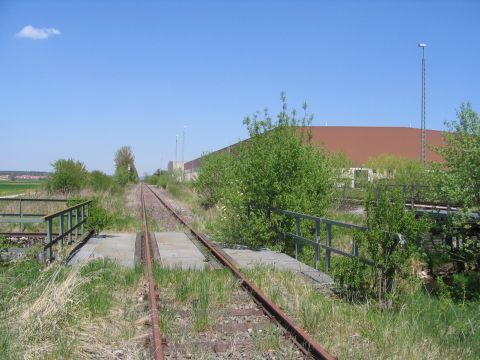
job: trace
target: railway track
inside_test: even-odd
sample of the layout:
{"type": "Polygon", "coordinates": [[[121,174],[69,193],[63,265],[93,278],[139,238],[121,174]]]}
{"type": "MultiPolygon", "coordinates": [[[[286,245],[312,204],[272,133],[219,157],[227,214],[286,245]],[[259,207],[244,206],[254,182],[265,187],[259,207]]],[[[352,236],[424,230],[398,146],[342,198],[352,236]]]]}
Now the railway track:
{"type": "MultiPolygon", "coordinates": [[[[149,186],[141,184],[141,199],[145,253],[145,258],[147,269],[149,300],[152,329],[151,342],[153,359],[176,358],[174,359],[192,358],[192,354],[187,351],[192,344],[202,350],[205,358],[237,358],[247,359],[260,357],[249,352],[256,337],[267,336],[269,332],[280,334],[281,341],[279,353],[268,354],[268,358],[317,359],[335,359],[324,348],[289,317],[242,273],[225,254],[201,233],[192,228],[186,218],[178,213],[167,201],[149,186]],[[231,293],[228,304],[217,319],[220,323],[212,324],[208,331],[202,334],[187,334],[187,342],[180,343],[176,340],[161,335],[159,324],[159,317],[166,308],[162,302],[171,303],[172,299],[168,298],[169,289],[157,288],[156,290],[153,271],[154,261],[152,254],[150,234],[148,229],[147,208],[145,198],[146,193],[150,194],[149,198],[158,201],[176,221],[184,226],[187,234],[197,242],[236,279],[237,289],[231,293]],[[228,353],[224,357],[221,353],[228,353]]],[[[187,309],[183,308],[177,311],[175,321],[184,322],[193,314],[187,309]]]]}

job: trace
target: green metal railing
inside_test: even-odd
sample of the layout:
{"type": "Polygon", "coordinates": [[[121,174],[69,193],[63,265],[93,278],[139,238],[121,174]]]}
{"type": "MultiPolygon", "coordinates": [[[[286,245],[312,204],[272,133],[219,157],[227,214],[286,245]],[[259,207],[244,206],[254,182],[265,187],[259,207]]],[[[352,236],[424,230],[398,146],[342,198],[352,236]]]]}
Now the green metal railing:
{"type": "Polygon", "coordinates": [[[60,247],[64,247],[64,240],[68,235],[68,244],[72,243],[72,236],[75,231],[75,239],[78,239],[79,234],[84,235],[84,226],[87,220],[89,208],[91,201],[86,201],[49,215],[44,217],[44,221],[47,222],[47,244],[43,247],[47,252],[47,258],[50,262],[54,259],[52,246],[60,241],[60,247]],[[56,219],[58,222],[58,236],[54,238],[53,231],[53,226],[56,219]],[[67,226],[65,226],[65,220],[67,220],[67,226]]]}
{"type": "Polygon", "coordinates": [[[0,203],[16,203],[16,207],[19,212],[0,213],[0,223],[14,223],[18,224],[21,232],[23,232],[24,228],[24,224],[29,223],[43,223],[43,217],[47,215],[43,213],[25,213],[24,210],[25,206],[29,203],[41,202],[44,203],[66,203],[69,199],[60,199],[38,198],[0,198],[0,203]]]}
{"type": "Polygon", "coordinates": [[[298,259],[299,251],[301,244],[307,244],[313,246],[314,250],[314,267],[318,270],[321,252],[321,248],[325,250],[325,271],[330,273],[332,253],[351,258],[358,258],[358,260],[369,265],[374,266],[374,262],[360,256],[357,242],[353,238],[351,252],[347,252],[332,246],[333,235],[332,231],[332,227],[339,227],[364,232],[368,231],[367,227],[351,224],[305,214],[279,209],[271,209],[272,212],[285,216],[293,217],[295,221],[295,233],[289,232],[283,232],[284,236],[290,237],[295,240],[295,259],[298,259]],[[312,240],[301,235],[301,224],[302,220],[313,221],[315,224],[314,239],[312,240]],[[325,235],[325,244],[321,244],[321,238],[323,232],[325,235]],[[324,225],[324,231],[321,230],[324,225]]]}
{"type": "Polygon", "coordinates": [[[22,205],[28,202],[66,202],[72,200],[62,199],[18,198],[14,199],[0,199],[0,201],[17,201],[19,204],[19,213],[4,213],[0,214],[0,223],[17,223],[21,225],[21,231],[23,224],[39,224],[46,223],[46,243],[43,247],[47,254],[47,260],[54,261],[53,245],[59,243],[62,248],[64,245],[64,240],[67,239],[69,244],[73,242],[73,236],[76,240],[85,233],[85,227],[88,217],[91,200],[83,202],[47,215],[43,214],[34,214],[24,213],[22,205]]]}

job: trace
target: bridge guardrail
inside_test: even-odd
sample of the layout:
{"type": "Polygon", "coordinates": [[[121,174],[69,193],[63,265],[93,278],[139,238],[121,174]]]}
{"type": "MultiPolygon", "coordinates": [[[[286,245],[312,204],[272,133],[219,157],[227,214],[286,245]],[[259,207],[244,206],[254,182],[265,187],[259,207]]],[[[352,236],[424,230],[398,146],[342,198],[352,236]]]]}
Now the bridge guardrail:
{"type": "MultiPolygon", "coordinates": [[[[47,252],[47,259],[50,261],[54,260],[53,251],[53,245],[59,243],[63,247],[65,238],[68,238],[68,243],[72,243],[73,235],[77,240],[79,236],[83,235],[89,212],[89,207],[92,201],[88,200],[53,213],[47,215],[43,214],[36,214],[24,213],[22,210],[22,203],[29,202],[66,202],[72,200],[64,199],[17,198],[15,199],[0,199],[0,201],[15,201],[19,202],[19,213],[4,213],[0,214],[0,223],[18,223],[22,225],[30,223],[33,224],[39,224],[46,223],[47,227],[46,238],[46,243],[43,250],[47,252]],[[55,226],[59,229],[55,232],[53,231],[55,226]]],[[[24,232],[21,226],[21,231],[24,232]]]]}
{"type": "Polygon", "coordinates": [[[351,224],[315,216],[274,208],[270,211],[286,216],[292,216],[295,220],[295,233],[289,232],[283,232],[285,236],[288,236],[295,239],[295,259],[298,259],[300,243],[305,243],[314,247],[314,259],[315,269],[318,269],[320,258],[320,250],[325,249],[325,269],[328,274],[330,272],[332,252],[346,257],[355,258],[362,262],[371,266],[375,266],[375,263],[371,260],[360,256],[357,242],[353,238],[352,249],[350,253],[332,246],[332,242],[333,238],[332,233],[332,227],[334,226],[351,229],[363,232],[369,231],[367,227],[358,225],[351,224]],[[309,239],[301,235],[301,220],[306,220],[315,222],[314,240],[309,239]],[[322,224],[325,224],[325,244],[321,244],[322,224]]]}
{"type": "Polygon", "coordinates": [[[73,232],[75,232],[75,238],[78,239],[79,231],[80,228],[80,235],[83,235],[84,231],[84,226],[88,218],[89,205],[93,201],[89,200],[70,207],[52,214],[50,214],[44,217],[44,221],[47,222],[47,244],[43,247],[47,252],[47,259],[52,262],[53,258],[53,251],[52,246],[60,241],[60,244],[63,248],[65,236],[68,236],[68,242],[71,243],[73,232]],[[58,235],[54,240],[53,235],[53,224],[55,219],[58,219],[59,228],[58,235]],[[67,227],[65,230],[65,217],[67,217],[67,227]],[[75,217],[75,224],[72,222],[75,217]]]}

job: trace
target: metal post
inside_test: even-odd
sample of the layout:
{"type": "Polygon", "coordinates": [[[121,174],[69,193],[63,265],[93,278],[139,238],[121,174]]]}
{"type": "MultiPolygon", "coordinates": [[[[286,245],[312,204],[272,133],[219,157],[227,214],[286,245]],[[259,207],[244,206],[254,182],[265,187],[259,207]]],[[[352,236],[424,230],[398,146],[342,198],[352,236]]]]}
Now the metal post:
{"type": "MultiPolygon", "coordinates": [[[[69,231],[72,229],[72,210],[69,210],[68,215],[68,227],[69,231]]],[[[73,233],[69,232],[68,238],[68,243],[71,244],[72,242],[72,234],[73,233]]]]}
{"type": "Polygon", "coordinates": [[[84,233],[84,225],[83,220],[84,222],[84,217],[85,213],[84,212],[84,204],[81,209],[81,223],[82,221],[81,230],[81,235],[85,234],[84,233]]]}
{"type": "Polygon", "coordinates": [[[178,135],[176,135],[175,150],[175,162],[173,168],[173,170],[175,170],[177,161],[177,156],[178,140],[178,135]]]}
{"type": "Polygon", "coordinates": [[[59,224],[59,236],[61,237],[60,241],[60,245],[62,249],[63,248],[64,242],[63,233],[64,235],[64,214],[61,214],[59,218],[60,223],[59,224]]]}
{"type": "Polygon", "coordinates": [[[50,262],[53,261],[53,257],[52,240],[52,218],[48,219],[47,234],[47,241],[48,245],[47,252],[47,258],[50,262]]]}
{"type": "MultiPolygon", "coordinates": [[[[297,236],[301,236],[300,223],[300,218],[298,217],[295,218],[296,224],[296,234],[297,236]]],[[[295,259],[299,260],[298,259],[299,245],[298,240],[299,242],[298,238],[295,238],[295,259]]]]}
{"type": "Polygon", "coordinates": [[[76,225],[75,232],[75,241],[79,240],[78,239],[78,228],[77,226],[79,222],[79,218],[78,209],[77,207],[75,210],[75,227],[76,225]]]}
{"type": "MultiPolygon", "coordinates": [[[[23,217],[22,204],[22,199],[19,200],[19,205],[20,219],[24,218],[23,217]]],[[[20,232],[23,232],[23,224],[24,223],[20,222],[20,232]]]]}
{"type": "Polygon", "coordinates": [[[403,201],[404,209],[406,206],[406,196],[407,186],[408,185],[404,184],[402,186],[403,201]]]}
{"type": "Polygon", "coordinates": [[[352,254],[354,257],[358,257],[358,243],[354,240],[353,239],[352,250],[352,254]]]}
{"type": "MultiPolygon", "coordinates": [[[[331,247],[332,243],[331,224],[329,223],[327,223],[326,228],[326,243],[327,247],[331,247]]],[[[326,272],[328,273],[330,270],[331,250],[330,249],[326,249],[326,272]]]]}
{"type": "Polygon", "coordinates": [[[425,167],[426,161],[426,109],[425,111],[426,105],[426,69],[425,50],[426,44],[422,43],[417,46],[422,47],[422,82],[421,105],[421,162],[425,167]]]}
{"type": "Polygon", "coordinates": [[[315,235],[315,240],[316,244],[315,251],[315,269],[318,270],[318,264],[320,256],[320,248],[319,244],[321,239],[321,224],[319,219],[318,219],[314,222],[316,222],[315,235]]]}
{"type": "Polygon", "coordinates": [[[411,192],[411,208],[413,211],[414,207],[414,185],[411,185],[410,194],[411,192]]]}

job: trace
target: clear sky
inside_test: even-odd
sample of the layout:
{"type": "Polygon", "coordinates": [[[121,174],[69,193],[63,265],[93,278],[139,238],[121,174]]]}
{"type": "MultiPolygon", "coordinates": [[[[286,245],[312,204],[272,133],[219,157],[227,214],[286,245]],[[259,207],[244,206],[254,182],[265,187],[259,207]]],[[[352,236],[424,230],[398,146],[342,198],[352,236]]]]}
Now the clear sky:
{"type": "Polygon", "coordinates": [[[185,160],[195,158],[205,151],[215,150],[247,137],[242,121],[244,117],[267,106],[275,113],[279,110],[279,93],[286,90],[289,106],[298,108],[306,100],[315,116],[314,125],[420,126],[421,50],[416,46],[420,42],[427,43],[427,128],[442,129],[444,121],[454,118],[456,109],[462,101],[471,101],[475,110],[480,111],[480,1],[239,1],[54,1],[0,0],[0,170],[51,170],[50,164],[57,159],[71,157],[84,162],[90,170],[99,169],[112,174],[114,151],[122,145],[132,145],[139,173],[151,172],[175,157],[175,135],[179,134],[179,161],[181,157],[182,128],[186,125],[185,160]]]}

